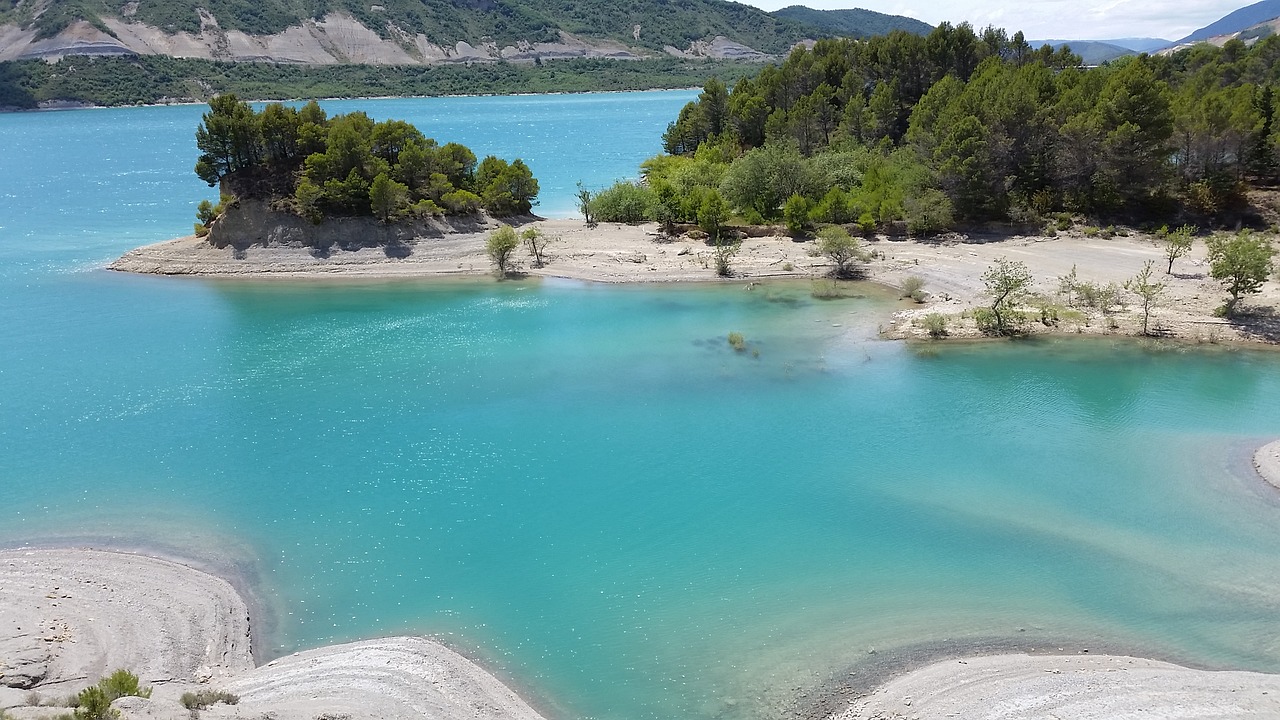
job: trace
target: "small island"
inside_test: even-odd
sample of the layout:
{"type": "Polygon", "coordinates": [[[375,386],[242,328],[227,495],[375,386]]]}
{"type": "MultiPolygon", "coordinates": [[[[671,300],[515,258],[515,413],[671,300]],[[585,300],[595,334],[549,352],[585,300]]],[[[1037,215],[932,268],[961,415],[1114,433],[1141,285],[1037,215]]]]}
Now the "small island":
{"type": "Polygon", "coordinates": [[[303,247],[321,257],[337,248],[381,247],[391,256],[408,254],[407,244],[414,239],[488,226],[490,217],[528,216],[540,189],[537,181],[523,160],[510,161],[490,155],[478,163],[472,150],[454,141],[441,145],[407,122],[396,120],[376,122],[360,111],[331,117],[313,100],[299,109],[273,102],[258,112],[232,94],[213,99],[195,135],[201,153],[194,169],[199,177],[222,194],[218,205],[205,200],[198,208],[194,235],[214,248],[232,248],[241,253],[252,245],[303,247]]]}

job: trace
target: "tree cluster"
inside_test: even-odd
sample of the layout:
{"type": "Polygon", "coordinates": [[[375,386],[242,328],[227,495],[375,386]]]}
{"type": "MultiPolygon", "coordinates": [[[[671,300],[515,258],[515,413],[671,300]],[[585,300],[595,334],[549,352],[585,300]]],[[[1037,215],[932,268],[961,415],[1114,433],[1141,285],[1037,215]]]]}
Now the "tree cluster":
{"type": "Polygon", "coordinates": [[[233,95],[215,96],[195,135],[200,154],[194,170],[210,187],[222,183],[232,194],[286,201],[302,216],[318,221],[327,215],[372,215],[387,223],[409,212],[419,215],[470,214],[482,207],[497,216],[529,214],[540,187],[524,161],[486,157],[479,165],[473,152],[459,143],[439,144],[408,123],[397,120],[375,122],[361,111],[330,117],[313,101],[299,109],[277,103],[268,104],[259,113],[233,95]]]}
{"type": "MultiPolygon", "coordinates": [[[[1132,56],[1101,67],[1085,69],[1068,49],[1031,48],[1019,32],[1010,39],[1004,31],[943,24],[925,37],[900,32],[867,40],[828,40],[794,50],[786,60],[728,88],[716,80],[708,82],[698,99],[684,107],[664,135],[665,151],[696,166],[708,145],[729,164],[709,187],[721,192],[745,218],[777,219],[787,205],[787,223],[856,221],[865,214],[875,221],[906,220],[925,232],[957,220],[1038,222],[1054,211],[1142,220],[1183,215],[1208,223],[1227,221],[1243,208],[1245,182],[1280,178],[1280,127],[1275,124],[1280,37],[1268,37],[1249,47],[1235,40],[1223,47],[1199,46],[1166,57],[1132,56]]],[[[666,158],[654,166],[674,168],[683,180],[693,172],[666,158]]]]}

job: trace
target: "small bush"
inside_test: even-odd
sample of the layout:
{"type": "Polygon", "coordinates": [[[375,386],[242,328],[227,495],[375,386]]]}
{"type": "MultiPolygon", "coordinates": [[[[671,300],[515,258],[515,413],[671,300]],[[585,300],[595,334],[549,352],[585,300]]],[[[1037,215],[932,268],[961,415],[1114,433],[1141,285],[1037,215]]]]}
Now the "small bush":
{"type": "Polygon", "coordinates": [[[474,214],[480,208],[482,201],[478,195],[464,190],[458,190],[446,193],[441,197],[440,201],[447,210],[449,214],[460,215],[474,214]]]}
{"type": "Polygon", "coordinates": [[[978,329],[984,333],[993,333],[998,331],[997,319],[994,311],[986,307],[974,308],[973,316],[978,329]]]}
{"type": "Polygon", "coordinates": [[[239,696],[226,691],[216,690],[201,690],[197,692],[184,692],[180,699],[180,703],[189,710],[202,710],[218,703],[229,705],[236,705],[239,701],[239,696]]]}
{"type": "Polygon", "coordinates": [[[923,302],[926,294],[922,291],[926,282],[918,276],[909,276],[902,281],[902,293],[900,297],[905,298],[910,298],[919,303],[923,302]]]}
{"type": "Polygon", "coordinates": [[[120,697],[133,696],[145,698],[151,698],[152,688],[140,688],[138,676],[124,669],[119,669],[99,682],[99,686],[113,701],[120,697]]]}
{"type": "Polygon", "coordinates": [[[742,333],[736,332],[730,332],[728,335],[728,343],[735,351],[740,352],[744,351],[746,348],[746,343],[745,338],[742,333]]]}
{"type": "Polygon", "coordinates": [[[870,236],[876,230],[876,220],[873,214],[869,212],[863,212],[858,218],[856,224],[864,236],[870,236]]]}
{"type": "Polygon", "coordinates": [[[930,337],[936,339],[944,337],[948,334],[948,318],[944,315],[940,313],[930,313],[923,318],[923,324],[930,337]]]}
{"type": "Polygon", "coordinates": [[[785,272],[791,272],[795,270],[793,263],[789,262],[783,262],[782,269],[785,272]]]}

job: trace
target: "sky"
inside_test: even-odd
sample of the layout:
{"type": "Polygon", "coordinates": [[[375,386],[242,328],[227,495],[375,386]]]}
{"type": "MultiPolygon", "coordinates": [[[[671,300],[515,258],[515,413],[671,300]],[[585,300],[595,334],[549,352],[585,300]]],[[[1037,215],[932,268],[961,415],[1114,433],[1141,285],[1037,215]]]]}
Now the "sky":
{"type": "Polygon", "coordinates": [[[1029,40],[1059,39],[1080,40],[1138,37],[1154,37],[1177,40],[1237,9],[1251,4],[1256,0],[945,0],[940,2],[925,0],[740,0],[769,11],[797,3],[819,9],[841,9],[860,7],[884,13],[913,17],[934,25],[946,20],[955,24],[968,20],[977,29],[992,25],[1005,28],[1011,34],[1021,29],[1029,40]]]}

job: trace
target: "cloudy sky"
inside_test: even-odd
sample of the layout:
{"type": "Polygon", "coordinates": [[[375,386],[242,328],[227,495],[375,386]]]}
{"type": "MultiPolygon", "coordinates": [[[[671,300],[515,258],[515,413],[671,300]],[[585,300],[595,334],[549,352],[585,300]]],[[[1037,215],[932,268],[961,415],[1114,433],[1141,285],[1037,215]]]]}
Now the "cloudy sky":
{"type": "Polygon", "coordinates": [[[978,29],[990,25],[1006,28],[1011,33],[1020,29],[1031,39],[1097,39],[1131,37],[1157,37],[1176,40],[1241,7],[1251,4],[1252,0],[947,0],[940,2],[925,0],[741,0],[770,11],[795,3],[822,9],[861,7],[885,13],[910,16],[934,25],[945,20],[954,23],[968,21],[978,29]]]}

